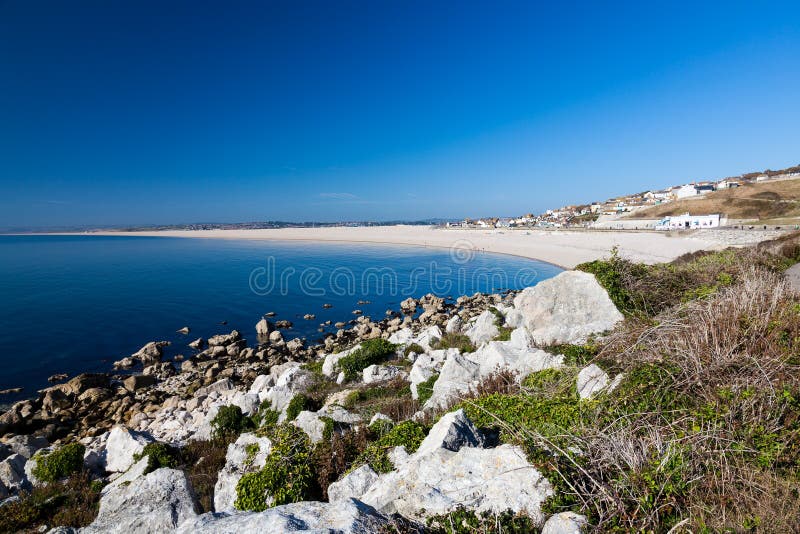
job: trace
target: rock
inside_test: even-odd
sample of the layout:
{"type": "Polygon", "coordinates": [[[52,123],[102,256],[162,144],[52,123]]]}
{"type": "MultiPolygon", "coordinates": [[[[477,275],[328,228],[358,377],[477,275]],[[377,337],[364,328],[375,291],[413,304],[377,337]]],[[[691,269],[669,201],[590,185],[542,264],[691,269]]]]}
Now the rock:
{"type": "Polygon", "coordinates": [[[403,328],[393,333],[388,339],[390,343],[404,345],[411,343],[414,336],[414,334],[411,328],[403,328]]]}
{"type": "Polygon", "coordinates": [[[333,502],[345,501],[353,498],[357,498],[364,494],[374,482],[378,479],[378,475],[369,465],[365,464],[347,474],[338,481],[331,484],[327,490],[329,502],[333,502]]]}
{"type": "Polygon", "coordinates": [[[48,447],[50,444],[47,439],[38,436],[28,435],[16,435],[6,440],[5,445],[9,448],[12,453],[20,455],[27,459],[31,458],[38,450],[48,447]]]}
{"type": "Polygon", "coordinates": [[[364,503],[354,499],[335,503],[315,502],[300,502],[274,507],[262,512],[251,512],[231,514],[204,514],[181,525],[176,533],[181,534],[260,533],[284,533],[300,531],[309,531],[320,534],[327,533],[334,534],[354,534],[373,533],[387,531],[393,523],[390,519],[364,503]]]}
{"type": "Polygon", "coordinates": [[[256,329],[257,335],[262,336],[267,336],[275,329],[270,322],[265,319],[267,318],[262,318],[256,325],[256,329]]]}
{"type": "Polygon", "coordinates": [[[433,344],[442,338],[443,334],[441,330],[438,326],[430,326],[419,333],[411,342],[422,346],[427,351],[433,350],[433,344]]]}
{"type": "Polygon", "coordinates": [[[294,324],[290,321],[286,320],[280,320],[275,323],[275,327],[279,329],[291,329],[293,325],[294,324]]]}
{"type": "Polygon", "coordinates": [[[499,330],[496,324],[496,317],[491,311],[486,310],[477,317],[465,331],[465,335],[469,338],[476,347],[494,339],[499,334],[499,330]]]}
{"type": "Polygon", "coordinates": [[[373,364],[364,369],[362,373],[363,377],[363,382],[366,384],[370,384],[376,382],[381,382],[390,380],[403,375],[403,370],[395,366],[385,366],[373,364]]]}
{"type": "Polygon", "coordinates": [[[40,459],[40,455],[48,455],[55,451],[55,447],[46,447],[48,448],[41,449],[29,459],[25,463],[23,469],[26,482],[33,486],[41,486],[42,482],[34,474],[40,459]]]}
{"type": "Polygon", "coordinates": [[[22,392],[24,388],[22,387],[16,387],[14,388],[9,388],[1,390],[0,391],[0,395],[14,394],[22,392]]]}
{"type": "Polygon", "coordinates": [[[410,297],[401,302],[400,305],[401,310],[406,313],[412,313],[416,311],[417,305],[417,301],[410,297]]]}
{"type": "Polygon", "coordinates": [[[380,476],[361,497],[362,501],[373,506],[384,514],[398,513],[409,518],[422,520],[427,516],[449,513],[462,506],[477,513],[487,512],[498,513],[509,510],[515,513],[527,513],[536,523],[542,520],[541,503],[554,492],[549,481],[527,462],[524,451],[519,447],[507,444],[488,449],[468,445],[473,425],[461,420],[461,416],[451,416],[436,433],[437,438],[423,444],[418,451],[396,467],[395,471],[380,476]],[[444,444],[462,447],[455,451],[445,448],[444,444]]]}
{"type": "Polygon", "coordinates": [[[0,462],[0,483],[9,490],[17,491],[31,487],[25,472],[25,466],[28,460],[27,458],[20,454],[15,453],[0,462]]]}
{"type": "Polygon", "coordinates": [[[143,477],[135,479],[126,485],[121,485],[109,491],[101,498],[97,518],[87,527],[80,531],[85,534],[103,533],[138,534],[173,531],[180,525],[197,516],[197,508],[193,490],[186,476],[182,471],[166,468],[160,468],[143,477]]]}
{"type": "Polygon", "coordinates": [[[276,330],[272,332],[271,332],[268,337],[268,341],[272,344],[276,345],[285,343],[282,335],[280,331],[276,330]]]}
{"type": "Polygon", "coordinates": [[[329,309],[333,307],[333,305],[329,303],[325,303],[321,306],[325,309],[329,309]]]}
{"type": "Polygon", "coordinates": [[[126,471],[107,485],[101,489],[101,496],[119,487],[124,487],[140,477],[145,476],[149,461],[149,457],[143,457],[137,461],[126,471]]]}
{"type": "Polygon", "coordinates": [[[217,512],[228,511],[233,511],[236,498],[236,486],[244,474],[257,471],[264,467],[272,446],[271,441],[265,437],[259,437],[251,433],[240,434],[235,442],[228,446],[225,465],[219,474],[214,491],[214,507],[217,512]]]}
{"type": "Polygon", "coordinates": [[[369,426],[371,426],[376,423],[376,422],[381,421],[393,422],[392,419],[388,416],[379,412],[373,415],[369,422],[369,426]]]}
{"type": "Polygon", "coordinates": [[[222,334],[213,336],[208,339],[208,343],[209,347],[226,346],[238,341],[241,339],[240,333],[234,329],[230,334],[222,334]]]}
{"type": "Polygon", "coordinates": [[[260,397],[261,393],[267,391],[271,387],[275,385],[275,378],[270,375],[260,375],[255,378],[248,391],[249,393],[257,395],[260,397]]]}
{"type": "Polygon", "coordinates": [[[286,343],[286,348],[291,352],[296,352],[302,349],[304,345],[303,340],[299,338],[295,338],[286,343]]]}
{"type": "Polygon", "coordinates": [[[64,373],[56,373],[58,374],[51,375],[47,380],[52,383],[60,382],[67,379],[68,378],[68,374],[64,373]]]}
{"type": "Polygon", "coordinates": [[[201,337],[193,341],[188,344],[189,347],[193,349],[198,350],[202,349],[205,344],[205,340],[201,337]]]}
{"type": "Polygon", "coordinates": [[[157,342],[151,342],[147,344],[131,356],[134,360],[137,360],[145,366],[160,362],[163,355],[163,347],[171,345],[169,341],[161,341],[157,342]]]}
{"type": "Polygon", "coordinates": [[[449,354],[441,369],[440,375],[434,384],[432,394],[423,407],[424,411],[431,408],[445,408],[449,402],[457,398],[461,394],[468,392],[471,385],[477,382],[480,376],[480,365],[456,352],[449,354]]]}
{"type": "Polygon", "coordinates": [[[337,353],[333,353],[326,355],[322,368],[322,373],[328,377],[334,377],[338,372],[338,368],[337,368],[339,360],[349,355],[360,348],[360,344],[347,350],[337,353]]]}
{"type": "Polygon", "coordinates": [[[537,343],[544,345],[553,344],[584,344],[590,335],[604,332],[611,329],[619,322],[623,320],[622,314],[617,310],[604,288],[600,285],[592,274],[576,271],[567,271],[524,290],[514,298],[514,307],[522,312],[525,325],[537,343]]]}
{"type": "Polygon", "coordinates": [[[568,511],[553,515],[546,521],[542,529],[541,534],[581,534],[588,525],[587,517],[568,511]]]}
{"type": "Polygon", "coordinates": [[[188,335],[190,332],[190,328],[187,326],[185,326],[178,330],[177,329],[177,333],[188,335]]]}
{"type": "Polygon", "coordinates": [[[305,314],[303,317],[304,320],[315,320],[316,318],[317,317],[313,314],[305,314]]]}
{"type": "MultiPolygon", "coordinates": [[[[149,374],[143,374],[139,375],[132,375],[123,380],[123,384],[126,389],[131,392],[154,385],[156,381],[155,377],[149,374]]],[[[152,366],[147,369],[149,369],[156,366],[152,366]]]]}
{"type": "Polygon", "coordinates": [[[419,446],[416,454],[423,455],[441,448],[452,451],[457,451],[464,447],[484,447],[485,440],[482,434],[466,416],[462,408],[458,410],[445,414],[431,429],[428,435],[419,446]]]}
{"type": "Polygon", "coordinates": [[[415,360],[409,375],[409,380],[411,384],[412,398],[419,399],[417,388],[418,384],[425,382],[433,376],[441,371],[442,366],[448,355],[459,354],[459,350],[454,348],[447,349],[435,350],[418,356],[415,360]]]}
{"type": "Polygon", "coordinates": [[[128,470],[134,463],[134,455],[141,453],[145,446],[155,440],[148,434],[143,433],[130,430],[123,426],[118,425],[111,428],[106,445],[105,456],[105,469],[110,472],[123,472],[128,470]]]}
{"type": "Polygon", "coordinates": [[[292,423],[294,425],[305,432],[313,444],[319,443],[324,437],[325,424],[315,412],[305,411],[301,411],[292,423]]]}
{"type": "Polygon", "coordinates": [[[590,398],[608,386],[611,377],[595,364],[591,364],[580,371],[577,378],[577,390],[581,399],[585,399],[590,398]]]}
{"type": "Polygon", "coordinates": [[[463,325],[463,322],[460,316],[454,314],[448,321],[445,328],[445,332],[448,333],[455,334],[460,333],[463,325]]]}

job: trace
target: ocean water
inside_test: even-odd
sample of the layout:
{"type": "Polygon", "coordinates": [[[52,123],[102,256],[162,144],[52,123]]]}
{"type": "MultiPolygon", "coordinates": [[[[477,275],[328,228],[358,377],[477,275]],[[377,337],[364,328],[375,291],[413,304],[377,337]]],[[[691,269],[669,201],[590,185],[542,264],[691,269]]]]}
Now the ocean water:
{"type": "Polygon", "coordinates": [[[0,388],[24,387],[23,394],[0,397],[2,404],[33,395],[51,374],[110,370],[112,362],[132,353],[151,340],[171,340],[167,356],[193,353],[185,344],[196,338],[238,330],[252,343],[256,342],[255,324],[266,312],[275,311],[273,320],[288,319],[295,325],[284,333],[285,338],[304,337],[310,344],[321,339],[320,322],[350,321],[356,308],[377,320],[390,308],[398,309],[401,300],[431,292],[443,297],[529,286],[561,272],[556,266],[526,259],[474,251],[462,243],[452,250],[402,246],[236,240],[83,236],[0,236],[0,388]],[[186,325],[192,330],[188,336],[175,332],[186,325]],[[317,315],[313,322],[301,318],[308,313],[317,315]]]}

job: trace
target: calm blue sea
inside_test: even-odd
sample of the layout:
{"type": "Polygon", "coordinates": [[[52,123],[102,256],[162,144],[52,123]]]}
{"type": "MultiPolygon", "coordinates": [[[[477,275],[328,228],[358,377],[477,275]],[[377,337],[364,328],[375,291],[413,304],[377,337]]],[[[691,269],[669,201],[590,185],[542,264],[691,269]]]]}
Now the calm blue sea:
{"type": "Polygon", "coordinates": [[[323,336],[317,330],[323,321],[349,321],[357,308],[376,319],[382,318],[388,308],[397,309],[400,301],[409,296],[418,297],[429,292],[448,297],[531,285],[557,274],[560,269],[546,263],[461,249],[454,251],[420,247],[234,240],[87,236],[0,236],[0,389],[23,386],[23,394],[0,398],[2,404],[30,395],[47,384],[49,374],[109,370],[111,362],[132,353],[151,340],[172,340],[169,355],[192,353],[185,345],[191,340],[237,329],[252,343],[255,339],[254,325],[266,312],[275,311],[278,319],[290,319],[295,325],[284,337],[304,337],[311,343],[323,336]],[[187,325],[192,331],[187,337],[175,331],[187,325]],[[313,322],[301,318],[306,312],[317,315],[313,322]],[[334,306],[324,310],[325,302],[334,306]]]}

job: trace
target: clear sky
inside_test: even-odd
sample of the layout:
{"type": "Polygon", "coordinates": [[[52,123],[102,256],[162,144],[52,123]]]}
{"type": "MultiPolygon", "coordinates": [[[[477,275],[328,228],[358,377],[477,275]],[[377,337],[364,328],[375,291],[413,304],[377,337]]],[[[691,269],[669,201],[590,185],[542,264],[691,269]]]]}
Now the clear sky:
{"type": "Polygon", "coordinates": [[[800,164],[800,2],[559,2],[334,0],[269,2],[0,0],[0,226],[147,224],[213,221],[387,219],[514,215],[682,182],[800,164]]]}

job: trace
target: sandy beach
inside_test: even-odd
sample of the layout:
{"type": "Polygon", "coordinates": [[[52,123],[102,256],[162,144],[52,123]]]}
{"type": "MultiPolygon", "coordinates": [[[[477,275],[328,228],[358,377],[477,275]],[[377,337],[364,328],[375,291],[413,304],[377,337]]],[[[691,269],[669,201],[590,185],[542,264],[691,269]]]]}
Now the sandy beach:
{"type": "Polygon", "coordinates": [[[455,249],[453,253],[468,254],[469,250],[508,254],[545,261],[565,268],[571,268],[580,263],[608,256],[612,247],[618,247],[621,255],[640,262],[653,263],[668,261],[688,252],[723,248],[730,245],[754,243],[770,236],[760,234],[728,231],[705,231],[689,235],[648,232],[601,232],[545,230],[504,230],[446,229],[423,226],[396,226],[221,230],[187,230],[132,232],[97,232],[92,235],[177,237],[184,238],[239,239],[398,244],[455,249]]]}

